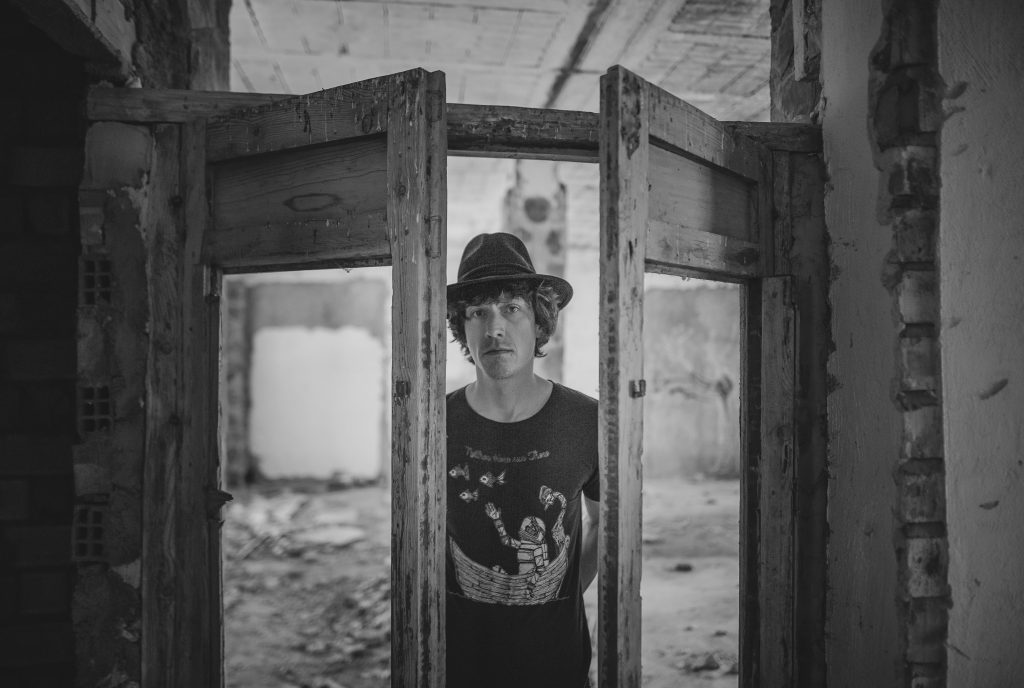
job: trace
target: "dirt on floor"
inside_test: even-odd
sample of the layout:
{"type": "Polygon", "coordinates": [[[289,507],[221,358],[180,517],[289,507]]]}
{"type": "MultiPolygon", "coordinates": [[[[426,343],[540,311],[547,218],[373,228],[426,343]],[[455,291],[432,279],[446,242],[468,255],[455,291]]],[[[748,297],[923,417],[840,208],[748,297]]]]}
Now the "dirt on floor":
{"type": "MultiPolygon", "coordinates": [[[[228,688],[378,688],[389,683],[390,610],[389,572],[390,504],[385,490],[375,485],[332,490],[323,485],[271,484],[236,494],[224,524],[225,675],[228,688]]],[[[738,538],[739,486],[737,481],[690,481],[673,479],[649,481],[644,486],[642,663],[643,685],[652,688],[687,687],[734,688],[738,679],[738,538]]],[[[597,611],[595,585],[585,596],[592,635],[596,641],[597,611]]]]}

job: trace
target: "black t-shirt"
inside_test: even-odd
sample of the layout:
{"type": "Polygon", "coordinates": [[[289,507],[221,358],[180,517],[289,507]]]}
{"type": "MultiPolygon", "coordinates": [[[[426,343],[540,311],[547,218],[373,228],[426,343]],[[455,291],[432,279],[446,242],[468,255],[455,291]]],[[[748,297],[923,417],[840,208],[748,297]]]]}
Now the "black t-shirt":
{"type": "Polygon", "coordinates": [[[482,417],[467,404],[464,387],[447,396],[447,688],[582,688],[586,683],[592,653],[580,586],[581,495],[598,500],[597,400],[555,383],[546,405],[531,418],[507,424],[482,417]]]}

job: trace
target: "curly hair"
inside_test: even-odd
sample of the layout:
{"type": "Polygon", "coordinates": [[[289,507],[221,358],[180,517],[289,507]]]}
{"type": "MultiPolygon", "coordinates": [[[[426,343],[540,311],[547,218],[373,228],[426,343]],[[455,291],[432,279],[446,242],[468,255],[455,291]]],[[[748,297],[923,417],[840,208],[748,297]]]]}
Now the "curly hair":
{"type": "Polygon", "coordinates": [[[556,328],[559,312],[559,297],[553,286],[544,282],[537,283],[529,280],[511,280],[490,282],[460,290],[454,298],[447,302],[447,318],[453,341],[459,344],[462,352],[470,363],[474,362],[467,345],[465,326],[466,319],[465,314],[467,308],[498,300],[503,297],[508,298],[522,297],[531,308],[539,331],[535,346],[534,356],[539,358],[547,355],[541,348],[548,343],[556,328]]]}

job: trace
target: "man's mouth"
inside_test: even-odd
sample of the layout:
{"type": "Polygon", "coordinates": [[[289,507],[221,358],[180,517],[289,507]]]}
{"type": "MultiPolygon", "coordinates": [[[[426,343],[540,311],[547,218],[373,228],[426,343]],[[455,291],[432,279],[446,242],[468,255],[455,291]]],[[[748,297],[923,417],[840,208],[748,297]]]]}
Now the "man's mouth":
{"type": "Polygon", "coordinates": [[[512,353],[512,350],[508,349],[494,349],[486,351],[484,355],[490,355],[506,353],[512,353]]]}

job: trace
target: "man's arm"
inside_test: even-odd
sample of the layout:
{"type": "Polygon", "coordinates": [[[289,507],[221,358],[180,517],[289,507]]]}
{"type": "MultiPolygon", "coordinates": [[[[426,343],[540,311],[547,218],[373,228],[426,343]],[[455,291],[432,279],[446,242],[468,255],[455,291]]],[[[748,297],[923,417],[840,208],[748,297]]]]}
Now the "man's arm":
{"type": "Polygon", "coordinates": [[[582,528],[581,555],[581,580],[582,590],[586,591],[597,575],[599,502],[583,496],[584,510],[582,528]]]}

